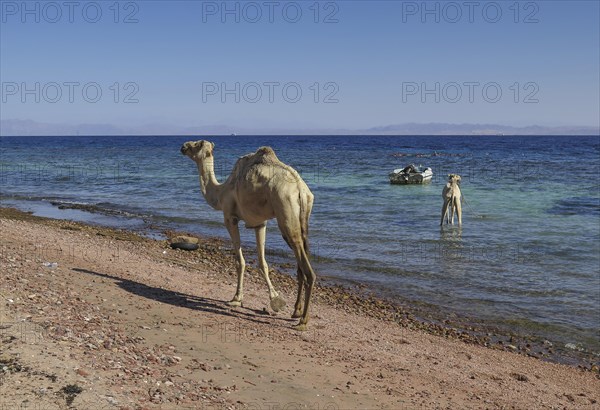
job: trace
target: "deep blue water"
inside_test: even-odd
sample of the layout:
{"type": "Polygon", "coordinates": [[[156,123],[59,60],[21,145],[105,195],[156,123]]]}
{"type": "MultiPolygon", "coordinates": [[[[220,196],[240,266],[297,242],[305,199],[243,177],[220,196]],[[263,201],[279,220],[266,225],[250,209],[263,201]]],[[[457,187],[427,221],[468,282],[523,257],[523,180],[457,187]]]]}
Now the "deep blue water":
{"type": "MultiPolygon", "coordinates": [[[[600,347],[600,137],[414,136],[240,136],[211,138],[216,144],[215,154],[217,179],[224,180],[238,157],[266,144],[273,147],[281,160],[298,169],[316,197],[309,233],[318,274],[367,283],[382,294],[418,301],[495,324],[575,346],[598,355],[600,347]],[[440,228],[441,192],[448,172],[462,175],[463,227],[440,228]],[[391,186],[386,178],[389,171],[412,163],[433,167],[433,183],[421,186],[391,186]]],[[[42,214],[92,220],[100,223],[139,228],[155,225],[209,235],[226,236],[221,213],[210,209],[200,195],[196,165],[178,152],[181,144],[190,137],[130,137],[0,137],[0,176],[2,204],[35,210],[42,214]],[[90,215],[80,211],[58,210],[50,201],[95,204],[103,213],[90,215]]],[[[286,249],[275,224],[271,223],[267,240],[271,260],[286,249]]],[[[253,246],[254,232],[241,230],[246,245],[253,246]]]]}

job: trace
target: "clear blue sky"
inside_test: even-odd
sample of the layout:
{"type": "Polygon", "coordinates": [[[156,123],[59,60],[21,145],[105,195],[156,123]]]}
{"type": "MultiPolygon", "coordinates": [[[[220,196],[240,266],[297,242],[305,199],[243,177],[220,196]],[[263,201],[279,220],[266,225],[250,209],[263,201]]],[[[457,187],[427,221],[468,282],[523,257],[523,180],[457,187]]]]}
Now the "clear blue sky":
{"type": "MultiPolygon", "coordinates": [[[[409,122],[490,123],[520,126],[534,124],[550,126],[575,125],[598,126],[600,108],[599,1],[571,1],[499,2],[477,1],[472,11],[462,2],[343,1],[331,2],[296,1],[254,2],[151,1],[119,2],[119,16],[115,15],[114,1],[78,2],[72,12],[58,0],[61,16],[46,2],[26,2],[32,14],[24,14],[23,2],[1,1],[0,70],[2,85],[1,118],[63,123],[104,123],[133,126],[154,123],[188,126],[219,124],[260,128],[359,128],[409,122]],[[97,83],[103,93],[97,104],[86,101],[82,95],[84,84],[97,83]],[[221,95],[221,85],[232,88],[239,82],[239,104],[233,94],[221,95]],[[35,83],[40,83],[40,103],[35,103],[36,92],[23,95],[22,85],[35,90],[35,83]],[[286,98],[293,100],[299,87],[303,96],[294,104],[283,99],[284,84],[288,84],[286,98]],[[439,103],[434,93],[421,95],[422,85],[433,90],[439,82],[439,103]],[[439,9],[439,23],[434,13],[422,15],[424,4],[432,10],[439,9]],[[239,11],[239,23],[234,14],[221,15],[223,7],[239,11]],[[138,102],[127,104],[122,101],[133,91],[138,102]],[[69,82],[75,82],[73,102],[69,102],[69,82]],[[96,4],[103,14],[97,23],[87,22],[96,18],[96,4]],[[55,103],[57,87],[51,83],[58,83],[63,96],[55,103]],[[259,84],[262,97],[255,103],[257,89],[253,83],[259,84]],[[298,22],[292,23],[299,8],[303,12],[298,22]],[[115,82],[121,89],[115,104],[115,82]],[[329,94],[336,103],[323,103],[329,94]],[[316,97],[314,82],[319,84],[320,94],[316,97]],[[497,88],[503,93],[495,104],[497,88]],[[255,23],[257,6],[262,14],[255,23]],[[128,16],[135,23],[123,23],[128,16]],[[482,89],[488,83],[486,97],[482,89]],[[269,90],[274,92],[270,103],[269,90]],[[515,82],[520,90],[516,96],[515,82]]],[[[96,92],[93,86],[86,96],[93,100],[96,92]]]]}

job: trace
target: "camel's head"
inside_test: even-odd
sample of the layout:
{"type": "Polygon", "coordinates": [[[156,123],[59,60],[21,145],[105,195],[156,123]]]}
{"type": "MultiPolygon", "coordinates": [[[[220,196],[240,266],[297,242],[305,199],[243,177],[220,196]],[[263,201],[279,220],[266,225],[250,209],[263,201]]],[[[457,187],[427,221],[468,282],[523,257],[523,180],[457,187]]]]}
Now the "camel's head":
{"type": "Polygon", "coordinates": [[[448,180],[451,184],[452,183],[460,184],[461,178],[461,176],[457,174],[448,174],[448,180]]]}
{"type": "Polygon", "coordinates": [[[195,161],[200,161],[206,158],[212,157],[213,150],[215,145],[211,142],[203,140],[198,141],[192,141],[186,142],[182,145],[181,149],[181,153],[187,156],[195,161]]]}

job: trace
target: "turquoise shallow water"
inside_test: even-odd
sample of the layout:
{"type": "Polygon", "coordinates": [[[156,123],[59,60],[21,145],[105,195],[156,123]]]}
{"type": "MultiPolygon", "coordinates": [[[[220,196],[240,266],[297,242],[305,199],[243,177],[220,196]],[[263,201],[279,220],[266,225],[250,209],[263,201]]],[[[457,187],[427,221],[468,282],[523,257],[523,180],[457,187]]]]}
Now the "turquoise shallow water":
{"type": "MultiPolygon", "coordinates": [[[[600,143],[599,137],[536,137],[284,136],[212,137],[216,144],[216,174],[223,181],[238,157],[263,145],[273,146],[281,160],[298,169],[316,197],[311,223],[311,242],[318,274],[365,283],[384,295],[412,300],[581,349],[597,355],[600,351],[600,143]],[[446,173],[462,174],[464,228],[439,228],[441,193],[446,173]],[[422,186],[391,186],[386,179],[388,171],[412,163],[433,167],[433,183],[422,186]]],[[[5,137],[1,138],[0,179],[3,205],[16,205],[59,217],[91,219],[98,223],[137,228],[154,225],[225,237],[221,214],[209,208],[200,194],[196,166],[178,150],[187,137],[5,137]],[[60,203],[89,204],[99,212],[94,214],[57,208],[60,203]]],[[[267,242],[272,258],[287,251],[274,223],[270,225],[267,242]]],[[[242,231],[246,246],[253,246],[253,232],[242,231]]]]}

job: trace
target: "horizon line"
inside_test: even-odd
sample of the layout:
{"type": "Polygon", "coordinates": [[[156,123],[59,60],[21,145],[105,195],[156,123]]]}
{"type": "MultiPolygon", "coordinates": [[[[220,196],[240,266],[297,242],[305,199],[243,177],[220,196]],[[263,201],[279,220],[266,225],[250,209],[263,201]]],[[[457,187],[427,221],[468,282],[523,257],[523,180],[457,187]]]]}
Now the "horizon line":
{"type": "MultiPolygon", "coordinates": [[[[203,135],[217,137],[245,137],[268,136],[295,137],[332,137],[355,136],[378,137],[408,137],[412,136],[429,137],[524,137],[600,137],[600,134],[504,134],[506,133],[498,134],[426,134],[328,134],[232,134],[217,134],[210,133],[206,134],[198,134],[199,137],[203,135]]],[[[63,134],[43,135],[4,135],[0,134],[0,138],[19,138],[42,137],[82,137],[86,138],[91,137],[178,137],[195,136],[190,134],[95,134],[67,135],[63,134]]]]}

